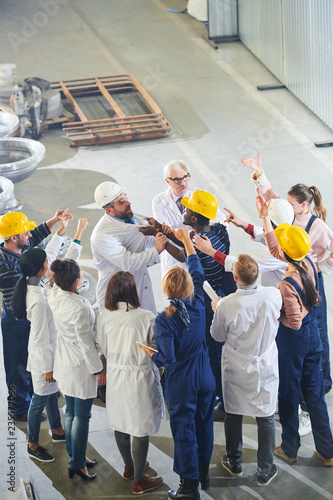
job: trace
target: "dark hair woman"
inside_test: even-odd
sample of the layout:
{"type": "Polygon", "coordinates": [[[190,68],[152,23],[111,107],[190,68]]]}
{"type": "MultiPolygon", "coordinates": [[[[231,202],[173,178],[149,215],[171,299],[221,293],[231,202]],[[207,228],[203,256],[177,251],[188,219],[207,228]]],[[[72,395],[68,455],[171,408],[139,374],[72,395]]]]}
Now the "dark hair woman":
{"type": "MultiPolygon", "coordinates": [[[[321,193],[316,186],[308,186],[304,184],[296,184],[289,189],[287,199],[292,206],[295,214],[293,225],[300,227],[308,233],[311,239],[311,249],[309,255],[315,264],[318,275],[318,285],[321,302],[318,309],[318,326],[323,347],[322,360],[322,366],[324,377],[325,389],[325,393],[328,393],[332,387],[332,382],[330,364],[330,351],[327,322],[327,308],[323,274],[328,274],[332,271],[333,265],[333,233],[326,223],[326,210],[323,204],[321,193]]],[[[273,198],[279,198],[280,196],[274,192],[262,168],[259,152],[256,159],[245,158],[241,161],[246,165],[253,169],[252,179],[256,187],[257,194],[263,196],[266,202],[273,198]]]]}
{"type": "Polygon", "coordinates": [[[333,466],[333,440],[324,393],[324,381],[322,369],[322,345],[317,323],[317,306],[321,300],[317,290],[317,273],[315,265],[307,255],[311,247],[311,241],[307,233],[301,228],[287,224],[283,224],[277,227],[274,233],[268,212],[268,205],[262,196],[257,196],[257,203],[258,211],[263,220],[268,247],[271,253],[275,257],[288,262],[284,280],[279,285],[283,301],[277,338],[279,361],[279,412],[282,429],[282,442],[275,450],[275,455],[291,463],[295,463],[300,445],[298,410],[299,399],[301,389],[310,416],[317,455],[323,462],[325,466],[333,466]]]}
{"type": "Polygon", "coordinates": [[[106,358],[107,364],[107,374],[106,405],[110,427],[114,430],[117,445],[124,461],[125,467],[123,475],[124,479],[134,479],[133,486],[133,493],[140,494],[159,487],[164,480],[160,477],[151,477],[143,472],[150,465],[146,461],[149,443],[149,435],[157,432],[164,412],[164,406],[159,374],[158,370],[152,361],[137,347],[137,343],[146,344],[153,344],[155,340],[155,315],[149,311],[141,309],[134,277],[130,272],[120,271],[112,276],[108,284],[105,299],[105,310],[98,316],[96,342],[106,358]]]}
{"type": "Polygon", "coordinates": [[[97,474],[89,475],[87,469],[96,464],[96,460],[87,462],[86,457],[86,452],[92,403],[97,394],[97,381],[101,384],[105,384],[105,373],[95,345],[95,335],[93,329],[95,315],[88,300],[78,295],[77,290],[82,281],[82,273],[80,267],[74,260],[68,259],[61,260],[57,259],[51,265],[54,284],[49,293],[48,298],[58,335],[54,367],[54,376],[66,398],[66,411],[64,419],[64,425],[66,440],[66,448],[70,458],[68,466],[69,478],[73,478],[75,474],[88,481],[93,480],[97,474]]]}
{"type": "Polygon", "coordinates": [[[20,319],[28,319],[31,325],[29,338],[27,370],[31,372],[34,391],[32,397],[27,416],[28,432],[28,456],[43,462],[51,462],[55,459],[39,443],[39,438],[42,413],[45,406],[52,431],[52,441],[65,441],[58,404],[58,385],[53,376],[53,366],[57,335],[51,312],[47,302],[47,290],[40,286],[41,278],[48,273],[48,264],[47,253],[41,248],[35,247],[22,254],[20,261],[22,276],[16,285],[12,302],[14,315],[20,319]]]}
{"type": "Polygon", "coordinates": [[[174,471],[180,476],[181,482],[179,490],[170,490],[168,494],[171,499],[183,498],[196,500],[200,498],[198,487],[198,477],[203,490],[210,486],[209,473],[209,464],[213,448],[213,433],[215,394],[215,382],[204,346],[205,336],[205,310],[203,284],[205,277],[201,264],[186,229],[181,228],[175,232],[178,239],[183,242],[188,256],[186,260],[188,271],[174,265],[164,276],[162,286],[170,304],[156,319],[156,341],[157,353],[147,348],[143,348],[152,358],[158,367],[165,366],[164,379],[164,394],[170,418],[170,424],[174,442],[174,471]]]}

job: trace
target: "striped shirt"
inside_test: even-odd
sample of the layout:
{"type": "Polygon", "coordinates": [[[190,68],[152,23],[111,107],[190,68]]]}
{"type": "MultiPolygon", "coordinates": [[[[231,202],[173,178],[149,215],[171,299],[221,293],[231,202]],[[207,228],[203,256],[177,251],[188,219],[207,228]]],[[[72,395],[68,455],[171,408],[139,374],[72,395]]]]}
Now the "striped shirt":
{"type": "MultiPolygon", "coordinates": [[[[225,270],[224,267],[214,260],[214,258],[201,252],[197,248],[196,251],[202,265],[205,274],[205,278],[214,290],[217,293],[221,287],[225,270]]],[[[211,231],[199,233],[199,236],[206,236],[210,241],[213,248],[225,254],[229,254],[230,248],[230,242],[228,232],[225,226],[218,223],[216,223],[210,226],[211,231]]]]}
{"type": "MultiPolygon", "coordinates": [[[[4,248],[4,243],[1,243],[0,248],[0,290],[2,293],[5,304],[7,309],[11,310],[11,306],[12,298],[17,281],[21,278],[22,274],[19,265],[21,254],[16,253],[4,248]]],[[[29,240],[28,246],[24,251],[36,246],[51,233],[45,222],[31,231],[32,236],[29,240]]]]}

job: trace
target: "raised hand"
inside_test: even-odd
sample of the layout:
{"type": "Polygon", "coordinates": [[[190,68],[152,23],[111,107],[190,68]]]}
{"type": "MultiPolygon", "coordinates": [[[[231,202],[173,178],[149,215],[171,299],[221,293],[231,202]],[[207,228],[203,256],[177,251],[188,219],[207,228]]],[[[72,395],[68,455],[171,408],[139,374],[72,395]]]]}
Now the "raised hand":
{"type": "Polygon", "coordinates": [[[81,218],[78,220],[77,227],[77,228],[74,239],[80,241],[82,236],[83,231],[88,227],[89,223],[87,219],[85,218],[81,218]]]}
{"type": "Polygon", "coordinates": [[[265,201],[264,197],[260,195],[256,197],[256,205],[259,215],[261,218],[265,217],[269,215],[269,208],[271,201],[271,200],[268,202],[265,201]]]}
{"type": "Polygon", "coordinates": [[[257,158],[256,159],[246,158],[242,158],[241,161],[245,166],[249,167],[253,170],[255,171],[257,177],[262,173],[263,169],[262,170],[262,165],[260,157],[260,153],[258,151],[257,156],[257,158]]]}
{"type": "Polygon", "coordinates": [[[73,215],[67,211],[69,210],[67,207],[67,209],[63,211],[59,217],[60,222],[60,226],[58,230],[58,235],[61,236],[64,234],[70,220],[73,220],[73,215]]]}
{"type": "Polygon", "coordinates": [[[186,241],[190,240],[190,232],[185,228],[179,228],[174,231],[175,235],[179,241],[180,240],[183,244],[186,241]]]}
{"type": "Polygon", "coordinates": [[[225,209],[228,214],[226,218],[226,222],[229,223],[231,223],[237,227],[242,227],[240,228],[246,229],[248,225],[248,224],[243,221],[233,212],[224,207],[224,211],[225,209]]]}

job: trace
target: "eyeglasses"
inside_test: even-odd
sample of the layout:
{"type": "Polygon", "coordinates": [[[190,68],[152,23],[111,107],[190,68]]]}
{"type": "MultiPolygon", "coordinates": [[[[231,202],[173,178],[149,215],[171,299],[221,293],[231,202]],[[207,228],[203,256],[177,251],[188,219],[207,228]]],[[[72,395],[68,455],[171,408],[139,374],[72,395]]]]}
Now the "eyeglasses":
{"type": "Polygon", "coordinates": [[[190,172],[183,177],[181,178],[178,177],[174,178],[169,178],[171,177],[167,178],[172,181],[176,184],[178,185],[182,183],[183,182],[188,182],[191,178],[190,172]]]}

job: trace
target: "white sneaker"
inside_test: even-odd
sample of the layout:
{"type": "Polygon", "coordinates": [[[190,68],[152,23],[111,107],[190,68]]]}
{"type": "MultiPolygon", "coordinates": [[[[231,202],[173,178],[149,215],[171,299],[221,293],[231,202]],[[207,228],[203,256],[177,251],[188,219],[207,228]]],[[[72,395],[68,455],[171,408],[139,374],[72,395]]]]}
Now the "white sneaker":
{"type": "Polygon", "coordinates": [[[311,422],[310,420],[309,413],[304,411],[302,411],[300,415],[299,422],[299,434],[301,437],[306,435],[312,432],[311,422]]]}

